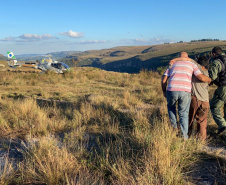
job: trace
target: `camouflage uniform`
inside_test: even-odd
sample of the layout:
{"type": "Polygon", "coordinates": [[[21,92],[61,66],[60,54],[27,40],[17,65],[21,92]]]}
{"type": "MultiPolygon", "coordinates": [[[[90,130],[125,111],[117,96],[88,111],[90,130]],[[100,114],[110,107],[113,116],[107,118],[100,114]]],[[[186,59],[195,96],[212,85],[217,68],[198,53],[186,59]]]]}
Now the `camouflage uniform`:
{"type": "MultiPolygon", "coordinates": [[[[212,99],[210,102],[210,108],[213,118],[218,126],[218,130],[223,128],[226,127],[226,104],[226,86],[218,86],[218,88],[216,89],[212,99]],[[221,112],[221,107],[224,106],[224,118],[221,112]]],[[[209,76],[213,81],[217,79],[218,78],[218,74],[221,72],[222,68],[221,62],[217,60],[213,60],[209,70],[209,76]]]]}

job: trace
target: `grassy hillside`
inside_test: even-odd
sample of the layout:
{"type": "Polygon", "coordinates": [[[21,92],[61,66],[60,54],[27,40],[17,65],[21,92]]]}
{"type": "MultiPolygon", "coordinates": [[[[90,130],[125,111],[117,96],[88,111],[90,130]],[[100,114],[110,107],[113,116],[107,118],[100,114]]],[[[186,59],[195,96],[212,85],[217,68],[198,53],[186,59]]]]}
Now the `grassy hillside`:
{"type": "Polygon", "coordinates": [[[80,51],[62,51],[60,52],[52,52],[45,54],[26,54],[18,55],[15,53],[16,58],[20,61],[31,61],[42,60],[44,58],[49,56],[55,60],[57,60],[61,58],[65,57],[71,54],[79,52],[80,51]]]}
{"type": "Polygon", "coordinates": [[[117,47],[108,49],[100,50],[94,50],[78,53],[71,55],[66,58],[62,59],[62,61],[67,63],[72,66],[72,65],[79,66],[89,66],[96,67],[110,71],[126,72],[131,73],[137,73],[143,69],[156,70],[157,68],[166,66],[168,63],[168,61],[177,56],[178,52],[185,51],[189,53],[189,56],[195,59],[199,54],[209,54],[214,46],[221,46],[225,51],[226,47],[226,42],[222,41],[207,41],[203,42],[199,42],[179,43],[173,44],[169,44],[149,46],[143,46],[117,47]]]}
{"type": "Polygon", "coordinates": [[[0,61],[2,60],[6,60],[8,59],[4,56],[0,54],[0,61]]]}
{"type": "MultiPolygon", "coordinates": [[[[132,74],[109,72],[94,68],[76,68],[70,72],[62,75],[51,73],[44,74],[26,73],[0,72],[0,153],[1,161],[0,184],[46,184],[50,185],[75,184],[161,184],[169,185],[196,183],[201,180],[207,182],[205,178],[195,179],[191,172],[196,172],[201,162],[206,161],[204,168],[210,170],[206,173],[211,181],[220,184],[226,180],[225,161],[217,155],[208,154],[202,151],[200,141],[193,137],[186,141],[179,137],[170,127],[166,107],[166,101],[161,92],[160,83],[161,76],[154,72],[142,72],[138,74],[132,74]],[[211,160],[216,168],[210,168],[206,165],[211,160]]],[[[212,133],[216,131],[216,126],[210,117],[208,132],[212,133]]]]}

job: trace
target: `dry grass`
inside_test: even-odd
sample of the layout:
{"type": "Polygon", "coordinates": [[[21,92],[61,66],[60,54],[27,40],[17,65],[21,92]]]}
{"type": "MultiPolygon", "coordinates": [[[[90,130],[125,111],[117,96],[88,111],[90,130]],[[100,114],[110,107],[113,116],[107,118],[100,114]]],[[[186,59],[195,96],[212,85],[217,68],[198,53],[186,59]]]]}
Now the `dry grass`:
{"type": "Polygon", "coordinates": [[[6,99],[1,99],[0,102],[1,111],[0,112],[0,120],[1,136],[10,137],[21,137],[29,134],[38,136],[39,135],[45,135],[48,133],[64,131],[64,130],[68,121],[60,118],[64,116],[60,116],[60,111],[53,108],[44,108],[42,109],[39,107],[34,99],[16,100],[6,99]]]}
{"type": "Polygon", "coordinates": [[[8,156],[4,156],[6,157],[2,157],[0,161],[0,184],[5,185],[9,184],[14,180],[15,170],[11,161],[10,163],[9,160],[8,156]]]}
{"type": "Polygon", "coordinates": [[[63,146],[53,137],[42,137],[35,143],[31,141],[30,146],[25,153],[25,158],[21,166],[20,170],[22,182],[28,183],[31,182],[40,183],[45,183],[51,185],[61,184],[70,182],[73,180],[75,180],[81,171],[82,165],[78,163],[77,159],[71,154],[67,152],[67,149],[63,146]]]}
{"type": "Polygon", "coordinates": [[[185,184],[184,173],[191,162],[196,160],[195,153],[199,147],[199,143],[193,138],[185,142],[173,132],[169,124],[165,101],[160,88],[160,77],[158,73],[144,71],[134,75],[108,72],[92,68],[76,68],[72,71],[63,75],[51,74],[23,74],[4,72],[0,73],[1,84],[0,115],[0,130],[1,138],[20,138],[23,145],[19,149],[23,154],[23,160],[19,162],[14,172],[9,164],[0,177],[1,182],[5,183],[24,184],[40,183],[49,184],[175,184],[185,184]],[[43,101],[37,101],[36,98],[43,99],[43,101]]]}

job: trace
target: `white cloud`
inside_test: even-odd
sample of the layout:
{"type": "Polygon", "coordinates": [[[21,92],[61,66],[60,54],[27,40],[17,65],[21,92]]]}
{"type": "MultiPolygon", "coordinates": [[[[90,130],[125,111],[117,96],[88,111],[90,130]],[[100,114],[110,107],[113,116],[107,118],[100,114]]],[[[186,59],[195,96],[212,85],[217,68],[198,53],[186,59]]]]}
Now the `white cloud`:
{"type": "Polygon", "coordinates": [[[35,34],[22,34],[21,36],[15,37],[7,37],[3,39],[0,40],[3,41],[8,41],[23,42],[31,42],[43,40],[50,39],[58,39],[50,34],[45,34],[41,35],[35,34]]]}
{"type": "Polygon", "coordinates": [[[91,41],[81,41],[77,43],[79,44],[91,44],[104,43],[108,43],[104,40],[95,40],[91,41]]]}
{"type": "Polygon", "coordinates": [[[18,37],[18,38],[26,40],[26,39],[29,40],[39,40],[48,39],[57,38],[55,37],[54,37],[50,34],[36,35],[38,34],[24,34],[18,37]]]}
{"type": "Polygon", "coordinates": [[[59,33],[59,34],[74,38],[78,38],[83,37],[83,33],[77,32],[75,32],[71,30],[70,30],[67,32],[59,33]]]}
{"type": "Polygon", "coordinates": [[[139,39],[137,38],[132,41],[136,42],[148,42],[144,39],[139,39]]]}
{"type": "Polygon", "coordinates": [[[130,44],[139,44],[139,45],[143,44],[147,45],[151,44],[149,45],[158,44],[168,43],[172,43],[175,41],[172,39],[166,39],[160,38],[144,39],[137,38],[135,39],[128,39],[123,41],[130,44]]]}
{"type": "Polygon", "coordinates": [[[9,41],[13,41],[17,38],[15,37],[7,37],[5,38],[0,40],[1,41],[7,41],[5,42],[9,41]]]}

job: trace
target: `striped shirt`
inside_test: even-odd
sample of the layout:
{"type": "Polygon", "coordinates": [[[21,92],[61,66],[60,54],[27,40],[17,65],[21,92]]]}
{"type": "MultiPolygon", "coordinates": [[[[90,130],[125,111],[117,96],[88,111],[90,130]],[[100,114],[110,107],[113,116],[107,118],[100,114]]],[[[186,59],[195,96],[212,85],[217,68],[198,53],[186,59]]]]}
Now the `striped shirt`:
{"type": "Polygon", "coordinates": [[[177,61],[165,71],[164,75],[168,76],[169,78],[168,82],[167,91],[178,91],[191,92],[192,85],[191,84],[192,79],[192,75],[199,76],[197,75],[202,74],[197,65],[193,63],[190,61],[177,61]]]}

